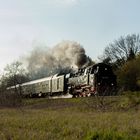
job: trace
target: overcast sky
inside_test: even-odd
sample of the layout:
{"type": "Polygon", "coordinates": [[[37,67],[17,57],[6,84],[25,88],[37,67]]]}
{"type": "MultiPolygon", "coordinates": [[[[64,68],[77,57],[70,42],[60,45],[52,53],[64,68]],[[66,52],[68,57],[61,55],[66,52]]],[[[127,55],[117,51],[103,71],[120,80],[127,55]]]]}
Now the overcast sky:
{"type": "Polygon", "coordinates": [[[85,49],[87,54],[88,55],[95,60],[103,53],[103,49],[111,42],[121,36],[134,33],[140,33],[140,0],[0,0],[0,70],[7,64],[17,59],[21,56],[29,53],[35,45],[42,44],[51,47],[59,43],[63,40],[67,40],[76,41],[82,45],[85,49]]]}

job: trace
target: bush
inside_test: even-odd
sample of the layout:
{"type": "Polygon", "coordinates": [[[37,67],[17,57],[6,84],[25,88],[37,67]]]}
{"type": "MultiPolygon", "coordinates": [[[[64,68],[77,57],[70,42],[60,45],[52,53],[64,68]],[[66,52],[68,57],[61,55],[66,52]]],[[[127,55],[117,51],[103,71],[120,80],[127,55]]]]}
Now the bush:
{"type": "Polygon", "coordinates": [[[18,107],[22,105],[22,99],[20,95],[16,93],[6,92],[8,91],[2,91],[4,92],[0,92],[0,106],[3,107],[18,107]]]}
{"type": "Polygon", "coordinates": [[[140,55],[135,58],[137,59],[134,59],[125,63],[117,72],[118,82],[119,87],[123,88],[125,91],[129,90],[133,91],[137,91],[140,90],[140,64],[139,66],[140,60],[140,55]]]}

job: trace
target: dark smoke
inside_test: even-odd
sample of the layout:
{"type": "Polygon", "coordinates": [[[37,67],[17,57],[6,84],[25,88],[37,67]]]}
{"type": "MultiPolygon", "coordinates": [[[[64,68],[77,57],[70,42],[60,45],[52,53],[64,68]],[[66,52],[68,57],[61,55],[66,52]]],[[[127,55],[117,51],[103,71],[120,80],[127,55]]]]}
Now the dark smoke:
{"type": "Polygon", "coordinates": [[[73,67],[81,68],[86,66],[91,65],[92,62],[90,58],[85,54],[85,50],[84,49],[79,43],[71,41],[64,41],[51,48],[46,48],[48,47],[42,48],[40,48],[38,47],[33,50],[30,55],[27,59],[27,68],[29,72],[32,76],[32,79],[40,78],[42,77],[51,75],[57,73],[67,73],[72,70],[70,69],[73,67]]]}

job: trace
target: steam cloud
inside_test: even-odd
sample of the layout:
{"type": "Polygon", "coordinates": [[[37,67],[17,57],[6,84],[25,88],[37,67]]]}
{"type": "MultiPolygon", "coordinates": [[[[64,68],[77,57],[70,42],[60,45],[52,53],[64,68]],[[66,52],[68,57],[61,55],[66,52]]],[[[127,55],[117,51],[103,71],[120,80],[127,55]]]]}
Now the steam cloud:
{"type": "Polygon", "coordinates": [[[86,66],[91,65],[92,62],[90,58],[85,54],[85,50],[84,49],[79,43],[71,41],[62,41],[62,42],[58,44],[52,48],[36,48],[32,51],[30,55],[27,59],[28,66],[27,67],[28,71],[32,74],[33,79],[38,78],[39,78],[53,74],[63,72],[67,72],[71,70],[71,67],[76,67],[81,68],[86,66]]]}

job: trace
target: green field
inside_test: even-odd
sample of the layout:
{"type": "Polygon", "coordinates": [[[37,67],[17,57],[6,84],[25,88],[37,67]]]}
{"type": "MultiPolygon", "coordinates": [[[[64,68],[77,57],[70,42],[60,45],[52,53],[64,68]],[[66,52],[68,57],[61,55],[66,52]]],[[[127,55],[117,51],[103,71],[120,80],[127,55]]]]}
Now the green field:
{"type": "Polygon", "coordinates": [[[105,97],[103,102],[103,106],[95,97],[88,98],[56,99],[39,98],[41,99],[25,99],[20,107],[0,107],[0,140],[117,140],[140,140],[140,97],[138,96],[131,97],[119,96],[114,97],[105,97]]]}

